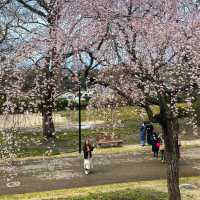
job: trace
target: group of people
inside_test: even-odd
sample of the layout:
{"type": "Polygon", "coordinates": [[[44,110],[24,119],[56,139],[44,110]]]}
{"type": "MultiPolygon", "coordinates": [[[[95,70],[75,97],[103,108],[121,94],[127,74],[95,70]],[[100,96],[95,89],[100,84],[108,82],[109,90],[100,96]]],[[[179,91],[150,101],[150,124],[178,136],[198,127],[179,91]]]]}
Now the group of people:
{"type": "MultiPolygon", "coordinates": [[[[162,163],[163,162],[165,161],[165,147],[163,138],[158,134],[154,131],[154,128],[152,124],[147,122],[144,122],[141,127],[140,132],[140,141],[142,146],[145,146],[147,142],[147,144],[152,146],[153,157],[156,158],[160,157],[159,156],[159,153],[160,151],[162,163]]],[[[93,168],[92,157],[92,152],[94,148],[94,147],[88,137],[86,139],[83,146],[84,162],[84,170],[85,174],[89,174],[90,170],[93,168]]],[[[179,145],[178,150],[180,147],[180,142],[179,145]]],[[[179,152],[179,156],[180,158],[180,154],[179,152]]]]}
{"type": "Polygon", "coordinates": [[[145,145],[147,141],[147,144],[152,146],[153,157],[156,158],[158,158],[159,152],[160,150],[161,155],[161,159],[163,163],[165,159],[165,152],[164,141],[161,136],[154,131],[154,128],[152,124],[148,122],[143,122],[143,123],[140,130],[140,142],[142,146],[146,146],[145,145]]]}

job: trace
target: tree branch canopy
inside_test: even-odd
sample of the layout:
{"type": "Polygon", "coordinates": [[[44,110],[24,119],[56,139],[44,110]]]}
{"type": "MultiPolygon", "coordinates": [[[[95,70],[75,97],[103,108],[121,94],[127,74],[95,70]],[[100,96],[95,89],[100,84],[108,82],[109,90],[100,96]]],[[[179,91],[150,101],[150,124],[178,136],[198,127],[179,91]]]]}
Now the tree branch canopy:
{"type": "MultiPolygon", "coordinates": [[[[30,11],[42,17],[47,17],[47,15],[43,12],[33,7],[28,4],[23,0],[15,0],[20,3],[26,8],[30,11]]],[[[41,3],[42,3],[42,1],[38,1],[41,3]]],[[[43,3],[42,5],[44,6],[43,3]]]]}

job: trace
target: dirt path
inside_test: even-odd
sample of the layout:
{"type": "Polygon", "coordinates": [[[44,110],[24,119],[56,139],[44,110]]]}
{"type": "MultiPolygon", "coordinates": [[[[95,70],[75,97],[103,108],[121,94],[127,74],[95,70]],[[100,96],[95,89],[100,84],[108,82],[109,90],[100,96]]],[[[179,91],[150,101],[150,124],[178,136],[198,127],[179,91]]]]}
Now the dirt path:
{"type": "MultiPolygon", "coordinates": [[[[79,158],[57,158],[45,160],[38,160],[18,162],[12,165],[0,165],[0,195],[41,191],[65,188],[77,187],[110,183],[126,182],[130,181],[147,180],[165,178],[165,164],[161,163],[160,160],[153,160],[149,154],[133,153],[128,153],[126,154],[100,155],[96,155],[94,159],[95,168],[93,172],[87,176],[83,174],[82,167],[82,160],[79,158]],[[7,187],[7,183],[20,183],[19,187],[7,187]],[[8,178],[8,174],[13,174],[13,177],[10,177],[10,181],[6,180],[8,178]]],[[[194,148],[192,149],[187,149],[182,152],[182,159],[180,162],[180,176],[200,176],[200,148],[194,148]]]]}

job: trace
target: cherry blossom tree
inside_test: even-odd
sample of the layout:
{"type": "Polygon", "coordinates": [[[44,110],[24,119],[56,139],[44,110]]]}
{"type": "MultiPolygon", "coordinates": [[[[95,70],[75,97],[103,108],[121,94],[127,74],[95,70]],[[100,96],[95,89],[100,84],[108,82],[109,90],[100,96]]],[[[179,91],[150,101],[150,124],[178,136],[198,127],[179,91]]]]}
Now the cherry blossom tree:
{"type": "Polygon", "coordinates": [[[88,46],[92,46],[99,37],[99,34],[104,26],[100,22],[95,25],[94,31],[89,31],[88,26],[95,20],[87,14],[91,12],[87,9],[92,9],[95,5],[89,7],[89,2],[83,0],[80,5],[78,1],[60,1],[56,0],[46,1],[42,1],[38,0],[33,2],[28,2],[21,0],[15,0],[15,6],[19,16],[20,16],[16,22],[16,28],[21,36],[23,31],[23,41],[19,50],[24,57],[23,61],[27,66],[30,65],[35,68],[36,74],[35,84],[32,90],[28,91],[30,96],[34,96],[40,99],[43,118],[43,133],[47,138],[52,137],[55,130],[52,115],[54,108],[55,97],[60,93],[60,86],[64,76],[67,75],[62,73],[62,69],[68,69],[69,75],[80,72],[81,67],[86,66],[85,75],[86,78],[89,69],[96,67],[92,59],[89,64],[84,63],[87,58],[82,54],[87,51],[88,46]],[[72,60],[72,65],[68,63],[67,59],[72,60]]]}
{"type": "Polygon", "coordinates": [[[143,1],[139,4],[135,1],[117,1],[116,7],[110,7],[114,10],[107,17],[108,27],[107,36],[101,44],[101,51],[95,53],[104,59],[104,65],[108,64],[100,70],[99,76],[96,83],[108,86],[115,90],[129,101],[130,104],[137,105],[145,108],[150,119],[160,123],[163,129],[163,134],[166,148],[167,170],[167,174],[169,197],[170,200],[181,199],[179,187],[178,146],[179,127],[178,120],[178,113],[177,102],[187,102],[189,108],[195,96],[199,91],[200,82],[199,43],[199,18],[200,16],[198,8],[194,2],[186,1],[143,1]],[[154,116],[150,106],[157,105],[160,109],[159,115],[154,116]],[[116,9],[118,5],[121,9],[116,9]]]}
{"type": "Polygon", "coordinates": [[[16,42],[16,38],[12,33],[12,29],[14,19],[15,21],[15,16],[8,8],[9,1],[2,1],[0,4],[0,17],[2,24],[1,22],[0,29],[0,84],[0,94],[3,99],[3,101],[6,103],[2,106],[6,109],[2,110],[6,113],[14,113],[16,108],[16,98],[22,94],[21,91],[23,80],[21,71],[18,68],[16,64],[20,58],[20,57],[17,53],[16,49],[18,48],[18,43],[16,42]]]}
{"type": "Polygon", "coordinates": [[[35,78],[33,87],[28,91],[28,95],[34,97],[39,100],[40,108],[42,112],[43,120],[43,134],[48,138],[53,137],[55,130],[53,119],[52,115],[54,106],[54,99],[56,95],[57,91],[59,87],[61,76],[60,77],[61,70],[60,70],[64,60],[64,51],[66,54],[65,47],[65,42],[67,43],[67,38],[65,38],[64,29],[62,29],[63,23],[58,20],[60,20],[63,7],[63,1],[42,1],[28,2],[21,0],[16,0],[15,3],[19,16],[20,16],[17,21],[17,26],[16,28],[20,35],[22,35],[22,30],[24,33],[23,37],[24,41],[21,44],[19,51],[24,57],[23,59],[24,65],[32,67],[35,72],[35,78]]]}
{"type": "Polygon", "coordinates": [[[63,77],[62,69],[66,68],[75,75],[84,64],[89,70],[99,66],[99,75],[96,82],[110,87],[121,95],[131,104],[145,108],[150,119],[155,120],[162,126],[166,149],[169,200],[181,199],[179,187],[178,146],[178,137],[179,136],[177,101],[187,101],[189,107],[199,90],[200,77],[199,48],[199,10],[198,1],[180,0],[159,1],[151,0],[138,1],[134,0],[76,0],[72,1],[64,0],[37,0],[33,1],[15,0],[11,5],[17,14],[17,18],[13,24],[15,32],[20,36],[18,50],[18,56],[22,59],[16,60],[18,65],[33,66],[36,72],[35,84],[29,94],[40,99],[43,118],[43,132],[47,138],[52,137],[55,130],[52,117],[55,96],[59,93],[59,87],[63,77]],[[157,105],[160,109],[160,115],[154,116],[150,105],[157,105]],[[67,63],[67,59],[72,59],[72,65],[67,63]],[[90,59],[86,58],[85,54],[89,55],[90,59]]]}

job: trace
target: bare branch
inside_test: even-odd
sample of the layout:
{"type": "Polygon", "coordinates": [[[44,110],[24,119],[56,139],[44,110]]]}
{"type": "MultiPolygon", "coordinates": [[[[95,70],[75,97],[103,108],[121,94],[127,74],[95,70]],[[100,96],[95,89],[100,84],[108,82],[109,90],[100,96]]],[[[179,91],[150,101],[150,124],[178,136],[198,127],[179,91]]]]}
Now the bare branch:
{"type": "Polygon", "coordinates": [[[20,3],[26,8],[30,11],[42,17],[45,17],[46,19],[47,15],[45,13],[31,6],[24,1],[22,0],[15,0],[20,3]]]}

